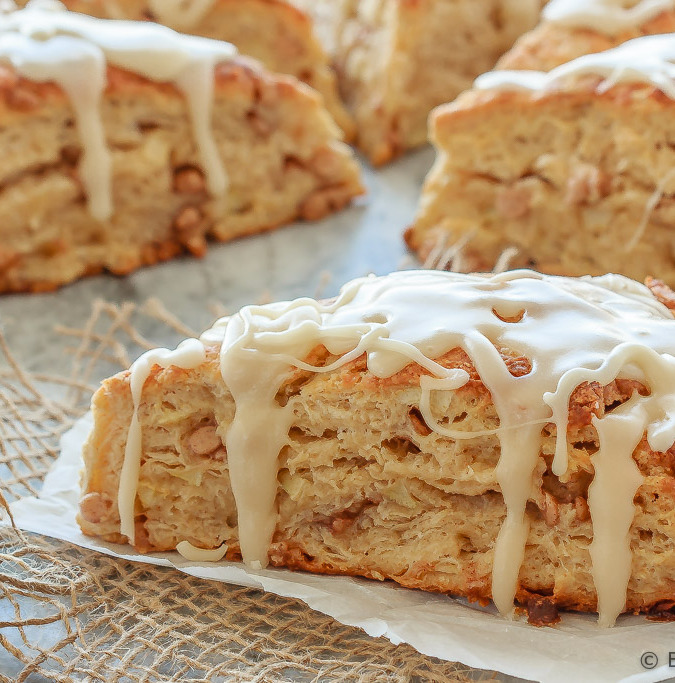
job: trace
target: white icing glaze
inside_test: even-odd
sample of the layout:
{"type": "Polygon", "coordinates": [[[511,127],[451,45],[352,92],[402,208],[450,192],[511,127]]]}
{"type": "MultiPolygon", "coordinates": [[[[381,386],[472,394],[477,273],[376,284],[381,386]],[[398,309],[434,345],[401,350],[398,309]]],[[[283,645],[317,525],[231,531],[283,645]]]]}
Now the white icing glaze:
{"type": "Polygon", "coordinates": [[[16,11],[18,8],[14,0],[0,0],[0,13],[7,13],[12,11],[16,11]]]}
{"type": "Polygon", "coordinates": [[[182,541],[177,544],[176,549],[181,556],[190,561],[199,562],[216,562],[221,560],[227,552],[228,548],[224,543],[219,548],[211,549],[205,549],[197,547],[186,541],[182,541]]]}
{"type": "Polygon", "coordinates": [[[542,15],[544,20],[564,26],[575,28],[585,28],[609,35],[614,35],[624,31],[637,28],[653,19],[663,12],[675,10],[675,0],[551,0],[544,9],[542,15]]]}
{"type": "Polygon", "coordinates": [[[529,91],[536,93],[547,91],[562,91],[573,88],[573,80],[585,75],[595,75],[604,79],[597,91],[603,92],[620,83],[640,83],[654,86],[670,98],[675,100],[675,34],[639,37],[612,49],[598,53],[585,55],[560,66],[547,73],[536,71],[492,71],[479,76],[474,83],[474,89],[485,90],[529,91]]]}
{"type": "MultiPolygon", "coordinates": [[[[540,456],[541,424],[530,424],[518,428],[517,419],[500,426],[507,427],[499,433],[501,455],[496,472],[497,480],[501,489],[507,511],[507,515],[498,535],[495,546],[492,574],[492,594],[494,603],[502,614],[508,616],[512,615],[519,574],[524,558],[526,543],[529,531],[529,522],[525,515],[526,505],[532,493],[532,480],[534,469],[540,456]]],[[[502,396],[503,404],[498,413],[501,419],[505,415],[513,417],[508,409],[508,396],[502,396]]]]}
{"type": "Polygon", "coordinates": [[[217,0],[148,0],[148,5],[155,18],[160,22],[177,30],[184,31],[190,30],[200,23],[215,3],[217,0]]]}
{"type": "Polygon", "coordinates": [[[635,514],[634,497],[644,479],[631,455],[642,438],[649,419],[644,406],[647,400],[636,397],[599,421],[596,417],[593,422],[598,432],[600,450],[593,456],[594,478],[588,490],[588,503],[593,526],[593,540],[589,550],[592,560],[592,573],[598,596],[599,625],[610,627],[625,608],[626,590],[631,573],[632,561],[629,533],[635,514]]]}
{"type": "Polygon", "coordinates": [[[66,11],[62,4],[53,0],[31,0],[25,9],[7,14],[0,24],[0,62],[8,62],[23,76],[36,82],[54,82],[63,89],[72,104],[83,149],[80,176],[86,192],[92,216],[103,221],[112,215],[111,161],[101,119],[101,99],[106,86],[106,65],[110,64],[152,80],[174,84],[186,97],[195,140],[206,175],[208,188],[212,196],[221,197],[227,192],[227,175],[214,143],[211,123],[215,65],[234,56],[236,49],[228,43],[182,35],[154,23],[104,20],[66,11]]]}
{"type": "MultiPolygon", "coordinates": [[[[293,367],[325,373],[364,355],[370,372],[383,379],[416,362],[431,374],[421,377],[420,410],[427,424],[439,434],[458,439],[472,439],[479,435],[441,426],[431,410],[432,391],[460,389],[470,378],[463,370],[446,369],[434,360],[459,347],[467,353],[492,397],[499,419],[501,455],[495,474],[506,504],[506,518],[495,545],[492,595],[502,614],[511,614],[528,532],[525,504],[535,496],[533,474],[540,456],[541,430],[547,422],[556,425],[557,441],[555,472],[564,479],[567,469],[567,425],[570,394],[583,382],[596,381],[606,385],[617,378],[638,379],[652,392],[595,422],[601,441],[597,477],[590,500],[596,536],[592,552],[601,623],[611,624],[624,605],[631,564],[624,544],[634,515],[633,496],[640,481],[631,453],[645,431],[652,449],[667,450],[675,440],[675,319],[645,287],[620,276],[574,279],[546,276],[527,271],[514,271],[492,276],[468,275],[428,271],[411,271],[357,280],[346,285],[334,302],[324,303],[306,299],[245,308],[233,317],[220,320],[200,338],[204,345],[220,345],[221,374],[236,403],[235,415],[225,438],[232,486],[237,507],[242,555],[248,566],[265,566],[277,519],[275,507],[279,453],[287,441],[294,405],[279,406],[274,398],[293,367]],[[516,378],[510,374],[498,348],[504,348],[528,358],[532,372],[516,378]],[[338,358],[325,367],[309,366],[304,359],[320,343],[338,358]]],[[[132,422],[120,489],[120,513],[128,532],[133,525],[133,496],[140,457],[138,422],[132,422]]],[[[142,385],[156,356],[143,356],[132,368],[131,384],[136,416],[142,385]]],[[[159,352],[160,364],[198,365],[199,353],[189,356],[181,346],[175,353],[159,352]]]]}

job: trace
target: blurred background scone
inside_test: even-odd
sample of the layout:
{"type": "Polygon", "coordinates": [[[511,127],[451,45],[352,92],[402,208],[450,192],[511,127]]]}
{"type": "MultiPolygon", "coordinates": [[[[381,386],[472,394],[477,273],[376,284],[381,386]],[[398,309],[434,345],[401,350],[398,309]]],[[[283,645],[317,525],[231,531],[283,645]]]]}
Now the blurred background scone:
{"type": "Polygon", "coordinates": [[[98,19],[60,9],[57,2],[5,14],[0,32],[0,140],[0,183],[4,187],[0,207],[0,291],[48,290],[87,274],[105,269],[121,275],[146,264],[169,258],[185,250],[200,256],[205,250],[207,237],[223,240],[276,227],[298,218],[317,219],[343,206],[362,191],[358,166],[318,95],[291,77],[272,74],[256,62],[236,55],[228,43],[185,36],[149,22],[126,23],[98,19]]]}
{"type": "Polygon", "coordinates": [[[494,71],[479,77],[475,87],[453,102],[437,109],[432,118],[432,135],[439,152],[436,163],[426,180],[417,217],[407,235],[408,244],[425,260],[435,249],[454,250],[448,266],[462,271],[491,270],[507,249],[514,248],[506,262],[513,267],[526,266],[548,273],[576,275],[618,272],[640,280],[652,272],[670,284],[675,283],[675,252],[672,229],[675,224],[675,153],[672,143],[674,137],[675,89],[670,73],[675,52],[675,34],[641,37],[612,50],[579,58],[547,73],[532,71],[494,71]]]}
{"type": "Polygon", "coordinates": [[[334,61],[343,97],[356,118],[359,146],[375,165],[386,163],[408,149],[427,143],[427,117],[433,107],[453,99],[481,73],[493,67],[497,60],[519,36],[535,26],[544,0],[418,0],[414,2],[398,0],[291,0],[314,17],[317,32],[334,61]]]}

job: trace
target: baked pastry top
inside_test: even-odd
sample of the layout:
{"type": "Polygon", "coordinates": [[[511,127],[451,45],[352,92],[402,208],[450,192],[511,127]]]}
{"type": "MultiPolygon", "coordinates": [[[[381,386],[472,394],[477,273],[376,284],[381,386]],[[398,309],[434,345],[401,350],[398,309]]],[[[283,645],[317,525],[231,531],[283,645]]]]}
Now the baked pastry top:
{"type": "Polygon", "coordinates": [[[43,1],[0,16],[0,186],[0,291],[47,290],[99,269],[125,274],[141,265],[170,257],[185,249],[199,256],[205,252],[207,235],[222,240],[275,227],[299,218],[315,219],[341,207],[362,192],[358,166],[318,96],[291,77],[272,74],[250,59],[239,57],[232,44],[180,34],[154,23],[105,20],[66,11],[60,3],[43,1]]]}
{"type": "Polygon", "coordinates": [[[536,71],[491,71],[478,78],[473,89],[461,95],[455,102],[438,108],[432,118],[432,136],[438,151],[437,162],[426,180],[416,219],[407,234],[408,243],[424,260],[436,249],[450,253],[451,267],[465,271],[491,270],[506,250],[513,247],[508,260],[513,267],[526,266],[554,274],[576,275],[618,272],[640,280],[653,271],[670,284],[675,283],[675,254],[672,249],[674,153],[669,141],[673,136],[675,36],[670,34],[642,37],[605,52],[582,56],[547,73],[536,71]]]}
{"type": "MultiPolygon", "coordinates": [[[[339,98],[336,79],[325,52],[314,35],[312,24],[306,15],[284,0],[172,0],[63,0],[68,9],[102,18],[156,21],[181,32],[229,42],[235,45],[241,53],[259,60],[271,71],[292,75],[320,92],[331,115],[350,139],[354,133],[354,122],[339,98]]],[[[19,5],[25,5],[28,0],[19,0],[19,5]]]]}
{"type": "Polygon", "coordinates": [[[671,0],[638,0],[627,3],[623,0],[551,0],[543,10],[541,22],[536,28],[522,36],[510,50],[497,63],[497,69],[527,69],[547,71],[583,55],[607,50],[640,36],[675,32],[675,2],[671,0]]]}
{"type": "Polygon", "coordinates": [[[675,564],[675,418],[675,320],[667,306],[675,297],[662,283],[651,281],[652,290],[620,276],[572,279],[519,271],[487,276],[428,271],[412,271],[351,281],[334,300],[320,302],[310,299],[248,307],[172,351],[164,349],[146,353],[129,370],[105,381],[93,400],[95,426],[84,449],[85,466],[79,520],[84,533],[131,544],[143,552],[177,549],[193,560],[242,559],[250,566],[278,565],[317,572],[393,579],[402,585],[493,601],[504,615],[512,612],[514,601],[530,605],[540,624],[556,606],[600,612],[600,623],[610,626],[623,610],[645,611],[672,601],[675,564]]]}

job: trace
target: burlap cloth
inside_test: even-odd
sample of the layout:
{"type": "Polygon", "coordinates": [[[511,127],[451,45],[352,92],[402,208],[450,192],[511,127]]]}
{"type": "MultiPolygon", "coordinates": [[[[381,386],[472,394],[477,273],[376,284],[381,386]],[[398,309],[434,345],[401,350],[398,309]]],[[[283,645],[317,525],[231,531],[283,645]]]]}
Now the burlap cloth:
{"type": "MultiPolygon", "coordinates": [[[[172,570],[121,561],[54,540],[5,527],[0,529],[0,681],[9,681],[255,681],[297,680],[302,681],[454,681],[485,680],[493,676],[421,655],[408,645],[395,646],[383,639],[372,639],[357,629],[346,627],[296,601],[244,588],[196,579],[172,570]]],[[[96,302],[84,330],[58,328],[55,335],[69,355],[70,372],[65,376],[25,372],[0,333],[0,504],[6,511],[10,501],[38,493],[47,470],[58,455],[59,438],[87,408],[91,393],[100,379],[128,365],[143,349],[155,346],[148,335],[168,346],[193,333],[153,300],[141,307],[96,302]]]]}

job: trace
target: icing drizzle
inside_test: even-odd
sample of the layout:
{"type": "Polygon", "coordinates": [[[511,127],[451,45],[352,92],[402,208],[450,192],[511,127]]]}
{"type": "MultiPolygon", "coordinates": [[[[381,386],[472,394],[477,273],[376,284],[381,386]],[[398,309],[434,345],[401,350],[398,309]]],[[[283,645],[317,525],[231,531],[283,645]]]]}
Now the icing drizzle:
{"type": "Polygon", "coordinates": [[[663,12],[675,10],[675,0],[550,0],[542,12],[542,16],[545,21],[573,28],[587,28],[608,35],[614,35],[621,32],[637,28],[655,18],[663,12]]]}
{"type": "Polygon", "coordinates": [[[154,81],[173,84],[186,98],[194,136],[210,193],[217,198],[227,193],[227,175],[216,149],[211,123],[215,64],[234,57],[237,48],[228,43],[179,34],[166,27],[151,23],[99,19],[67,11],[57,0],[31,0],[24,9],[4,15],[0,24],[0,62],[9,63],[21,75],[36,82],[54,82],[64,90],[72,105],[83,150],[80,172],[92,217],[104,221],[112,216],[111,157],[102,123],[101,102],[106,85],[106,64],[113,65],[154,81]]]}
{"type": "Polygon", "coordinates": [[[214,549],[207,549],[199,548],[193,545],[188,541],[182,541],[177,544],[176,549],[180,555],[189,561],[200,562],[216,562],[220,560],[225,556],[228,549],[224,544],[214,549]]]}
{"type": "Polygon", "coordinates": [[[473,87],[480,90],[509,90],[538,92],[551,91],[561,91],[571,88],[569,80],[585,75],[594,75],[604,78],[597,91],[604,92],[620,83],[641,83],[651,85],[660,90],[671,99],[675,99],[675,34],[645,36],[631,40],[615,48],[603,52],[585,55],[555,68],[548,73],[537,71],[513,71],[507,70],[487,72],[476,79],[473,87]]]}
{"type": "Polygon", "coordinates": [[[563,477],[567,470],[567,425],[570,394],[583,382],[597,381],[605,385],[617,378],[637,379],[651,390],[648,396],[635,396],[619,409],[595,421],[601,449],[592,457],[597,474],[588,495],[594,531],[591,553],[601,624],[611,625],[624,608],[631,569],[629,534],[635,511],[633,497],[642,480],[631,454],[645,432],[652,450],[665,451],[675,442],[675,320],[644,286],[617,275],[577,279],[541,275],[530,271],[514,271],[492,276],[468,275],[428,271],[410,271],[356,280],[346,285],[335,300],[326,304],[306,298],[261,306],[248,306],[230,318],[220,320],[198,340],[188,340],[175,351],[151,351],[132,365],[131,382],[134,409],[120,485],[120,514],[123,532],[133,544],[134,502],[141,448],[137,414],[143,384],[153,364],[195,367],[202,362],[204,346],[220,345],[221,374],[236,403],[236,411],[226,437],[230,475],[238,513],[242,557],[249,566],[265,566],[277,519],[275,506],[279,452],[286,443],[293,416],[293,402],[282,408],[273,399],[293,368],[325,373],[365,355],[370,373],[383,379],[416,362],[431,374],[422,376],[420,410],[427,424],[440,435],[465,440],[479,435],[445,428],[431,412],[431,392],[461,388],[470,378],[463,370],[444,368],[433,360],[458,347],[467,353],[492,397],[499,419],[500,458],[495,474],[506,505],[506,518],[495,544],[492,586],[493,600],[503,614],[511,614],[528,533],[526,503],[535,496],[533,474],[540,457],[542,427],[553,422],[558,436],[554,472],[563,477]],[[519,377],[511,376],[498,349],[503,347],[530,359],[531,372],[519,377]],[[325,367],[313,367],[302,360],[320,343],[338,359],[325,367]]]}

